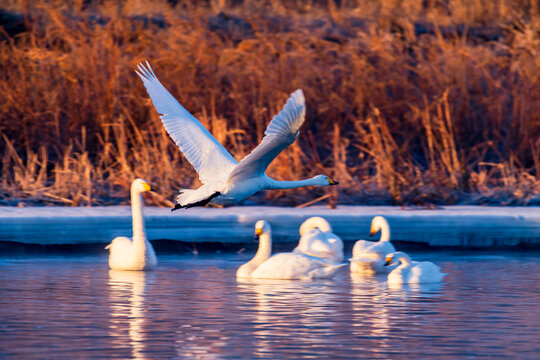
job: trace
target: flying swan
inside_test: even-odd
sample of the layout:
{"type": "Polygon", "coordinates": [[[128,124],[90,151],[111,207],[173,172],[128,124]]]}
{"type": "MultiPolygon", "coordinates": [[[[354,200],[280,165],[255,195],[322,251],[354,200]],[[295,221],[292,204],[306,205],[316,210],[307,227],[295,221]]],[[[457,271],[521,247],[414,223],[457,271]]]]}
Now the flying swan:
{"type": "Polygon", "coordinates": [[[381,216],[377,216],[372,219],[371,226],[370,236],[374,236],[377,232],[381,231],[381,236],[379,241],[375,242],[363,240],[358,240],[353,247],[352,254],[350,270],[355,273],[387,273],[395,268],[395,266],[385,266],[385,256],[396,251],[390,240],[390,228],[385,218],[381,216]]]}
{"type": "Polygon", "coordinates": [[[259,220],[256,224],[255,229],[255,235],[259,240],[259,247],[257,252],[251,261],[239,267],[236,274],[237,278],[276,279],[299,279],[332,278],[340,267],[346,264],[339,264],[320,258],[299,253],[280,253],[270,257],[272,249],[271,230],[270,224],[263,220],[259,220]]]}
{"type": "Polygon", "coordinates": [[[131,185],[131,204],[132,212],[133,242],[130,238],[124,237],[115,237],[110,244],[104,248],[110,250],[109,259],[109,267],[113,270],[150,270],[156,267],[157,263],[157,259],[153,248],[151,244],[146,238],[143,214],[143,208],[142,193],[151,190],[150,186],[145,180],[139,179],[135,179],[131,185]]]}
{"type": "Polygon", "coordinates": [[[336,185],[339,183],[322,174],[309,179],[294,181],[277,181],[264,174],[268,166],[279,153],[294,142],[305,119],[305,101],[303,93],[300,89],[293,92],[280,113],[274,117],[268,126],[261,142],[252,152],[239,162],[211,135],[209,131],[176,100],[159,81],[147,61],[145,65],[139,63],[137,74],[141,79],[156,109],[161,115],[162,122],[167,132],[197,172],[203,185],[197,189],[182,189],[177,198],[177,203],[174,209],[204,206],[210,203],[222,205],[232,205],[264,189],[286,189],[307,186],[321,186],[336,185]]]}
{"type": "Polygon", "coordinates": [[[446,274],[440,272],[440,268],[431,262],[425,261],[419,262],[415,261],[411,261],[410,257],[405,252],[396,252],[387,255],[385,265],[391,265],[401,263],[399,266],[390,272],[387,279],[388,283],[393,284],[414,283],[412,284],[425,283],[434,283],[441,282],[443,278],[446,274]]]}
{"type": "Polygon", "coordinates": [[[333,233],[330,225],[323,217],[311,217],[302,223],[299,230],[301,236],[298,245],[292,252],[302,253],[331,260],[338,263],[343,262],[343,242],[340,237],[333,233]]]}

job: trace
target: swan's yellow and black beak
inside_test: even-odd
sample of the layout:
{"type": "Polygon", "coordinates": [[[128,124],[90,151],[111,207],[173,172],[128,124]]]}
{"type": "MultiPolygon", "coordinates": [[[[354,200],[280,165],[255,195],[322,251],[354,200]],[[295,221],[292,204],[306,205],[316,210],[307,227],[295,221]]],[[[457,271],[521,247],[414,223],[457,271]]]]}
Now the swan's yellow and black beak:
{"type": "Polygon", "coordinates": [[[255,230],[254,239],[255,241],[259,241],[260,235],[262,234],[263,230],[262,228],[256,228],[255,230]]]}
{"type": "Polygon", "coordinates": [[[378,231],[373,228],[370,229],[370,233],[369,235],[370,237],[374,236],[377,232],[378,231]]]}
{"type": "Polygon", "coordinates": [[[393,257],[389,256],[390,257],[386,257],[385,261],[384,266],[388,266],[392,264],[393,257]]]}
{"type": "Polygon", "coordinates": [[[145,191],[151,191],[151,188],[149,184],[147,183],[143,183],[143,187],[145,191]]]}
{"type": "Polygon", "coordinates": [[[329,185],[337,185],[340,183],[337,181],[335,181],[329,178],[328,177],[328,181],[329,185]]]}

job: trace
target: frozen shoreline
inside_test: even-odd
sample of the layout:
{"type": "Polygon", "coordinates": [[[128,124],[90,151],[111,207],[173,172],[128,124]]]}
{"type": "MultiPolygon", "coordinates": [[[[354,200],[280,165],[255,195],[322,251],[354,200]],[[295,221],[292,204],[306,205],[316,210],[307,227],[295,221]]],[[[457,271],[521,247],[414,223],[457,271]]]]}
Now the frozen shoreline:
{"type": "MultiPolygon", "coordinates": [[[[345,240],[368,239],[371,218],[376,215],[383,215],[388,219],[392,232],[392,239],[426,244],[431,246],[486,247],[529,245],[540,246],[540,207],[505,207],[449,206],[433,210],[412,210],[388,206],[341,206],[333,210],[323,206],[314,206],[301,209],[263,206],[246,206],[225,208],[197,208],[172,212],[167,208],[146,207],[144,211],[148,239],[153,240],[165,239],[191,242],[247,243],[252,241],[254,223],[261,218],[269,221],[273,227],[273,237],[275,242],[296,242],[298,238],[298,228],[302,221],[312,216],[323,216],[330,222],[335,232],[345,240]]],[[[34,244],[74,244],[107,243],[116,236],[131,236],[131,211],[129,206],[113,206],[109,207],[34,207],[28,208],[0,207],[0,241],[34,244]]]]}

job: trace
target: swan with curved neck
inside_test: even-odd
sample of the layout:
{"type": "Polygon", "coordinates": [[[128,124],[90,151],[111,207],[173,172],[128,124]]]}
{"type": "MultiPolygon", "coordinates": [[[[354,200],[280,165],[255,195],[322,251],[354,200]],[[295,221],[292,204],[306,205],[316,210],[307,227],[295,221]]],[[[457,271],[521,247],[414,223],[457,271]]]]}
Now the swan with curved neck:
{"type": "Polygon", "coordinates": [[[300,279],[329,278],[333,276],[342,265],[337,265],[333,262],[320,258],[300,253],[281,253],[271,256],[271,227],[266,221],[261,220],[256,223],[255,231],[255,235],[259,240],[259,248],[252,260],[238,268],[236,275],[239,278],[278,279],[300,279]]]}
{"type": "Polygon", "coordinates": [[[388,274],[388,282],[393,284],[412,283],[434,283],[442,281],[442,280],[446,274],[440,272],[440,268],[431,262],[425,261],[420,262],[414,261],[404,252],[394,252],[386,256],[385,262],[385,266],[396,265],[400,264],[388,274]]]}
{"type": "Polygon", "coordinates": [[[317,229],[321,230],[323,232],[332,232],[332,229],[329,223],[324,218],[320,217],[311,217],[306,220],[302,223],[300,227],[299,232],[301,236],[305,235],[308,232],[312,230],[317,229]]]}
{"type": "Polygon", "coordinates": [[[380,230],[381,234],[380,240],[377,242],[362,240],[358,240],[353,247],[350,270],[354,273],[372,274],[375,273],[387,273],[395,268],[395,266],[389,267],[384,266],[384,258],[387,254],[395,252],[395,248],[390,241],[390,228],[385,218],[381,216],[377,216],[372,219],[370,232],[370,236],[375,236],[380,230]]]}
{"type": "Polygon", "coordinates": [[[132,218],[133,238],[121,237],[115,238],[105,249],[110,250],[109,259],[109,267],[113,270],[152,270],[157,264],[157,259],[153,247],[146,238],[146,234],[143,213],[143,204],[142,193],[151,190],[150,186],[145,180],[137,179],[131,183],[131,200],[132,218]]]}
{"type": "Polygon", "coordinates": [[[307,186],[326,186],[335,185],[339,183],[322,174],[309,179],[294,181],[277,181],[266,175],[265,171],[272,161],[285,149],[295,141],[305,120],[306,105],[303,92],[299,89],[292,93],[281,111],[271,120],[259,145],[239,162],[215,139],[205,127],[178,102],[174,98],[160,82],[148,63],[138,65],[138,73],[158,113],[167,132],[196,171],[203,186],[196,189],[183,189],[177,197],[177,203],[173,210],[198,206],[204,206],[210,203],[221,205],[231,205],[243,200],[264,189],[289,189],[307,186]]]}
{"type": "Polygon", "coordinates": [[[379,241],[381,242],[390,241],[390,228],[388,223],[384,217],[380,216],[375,216],[372,220],[371,227],[370,236],[374,236],[377,232],[381,231],[381,236],[379,241]]]}
{"type": "Polygon", "coordinates": [[[343,242],[340,237],[333,233],[330,224],[323,217],[311,217],[302,223],[299,230],[301,236],[298,245],[292,252],[295,252],[331,260],[338,263],[343,262],[343,242]]]}

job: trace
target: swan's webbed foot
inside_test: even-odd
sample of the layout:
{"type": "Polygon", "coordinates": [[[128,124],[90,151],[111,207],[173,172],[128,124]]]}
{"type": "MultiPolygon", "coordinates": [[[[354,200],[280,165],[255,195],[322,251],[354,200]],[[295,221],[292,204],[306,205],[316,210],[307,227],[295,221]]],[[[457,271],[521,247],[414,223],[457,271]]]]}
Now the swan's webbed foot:
{"type": "Polygon", "coordinates": [[[173,211],[183,208],[186,209],[193,207],[201,206],[203,207],[207,205],[210,201],[221,194],[220,192],[216,192],[206,199],[193,203],[185,205],[178,204],[174,205],[176,206],[170,210],[173,211]]]}

